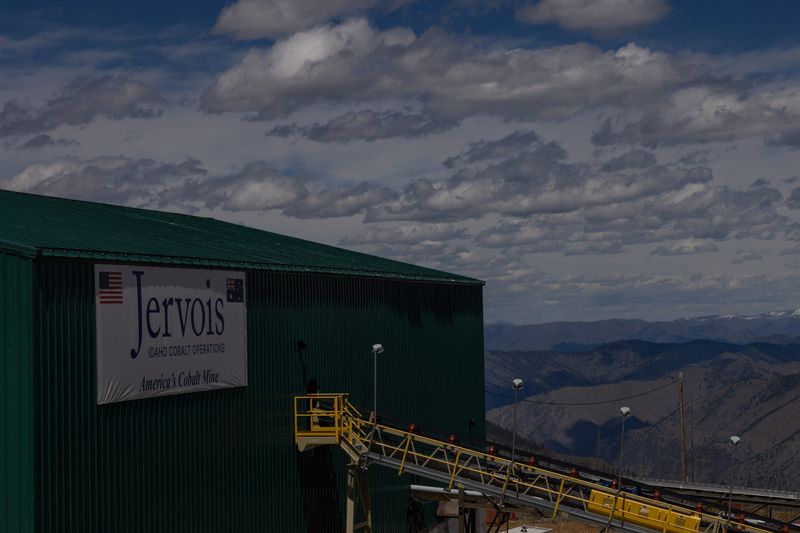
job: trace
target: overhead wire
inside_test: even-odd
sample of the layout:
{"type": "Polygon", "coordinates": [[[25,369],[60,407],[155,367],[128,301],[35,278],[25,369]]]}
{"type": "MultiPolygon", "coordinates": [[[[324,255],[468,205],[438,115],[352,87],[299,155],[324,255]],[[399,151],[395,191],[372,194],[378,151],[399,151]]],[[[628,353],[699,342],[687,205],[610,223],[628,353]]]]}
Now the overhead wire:
{"type": "MultiPolygon", "coordinates": [[[[670,417],[676,414],[681,410],[679,406],[652,424],[640,429],[640,435],[647,435],[650,431],[658,426],[665,421],[670,417]]],[[[694,400],[702,400],[709,395],[704,395],[694,400]]]]}
{"type": "MultiPolygon", "coordinates": [[[[566,406],[585,406],[600,405],[618,402],[636,398],[651,394],[675,384],[678,381],[673,379],[672,381],[658,387],[636,394],[624,397],[607,400],[592,402],[559,402],[535,400],[528,398],[519,399],[516,401],[531,403],[541,405],[566,406]]],[[[485,389],[485,392],[494,396],[514,400],[515,397],[495,392],[489,389],[485,389]]]]}

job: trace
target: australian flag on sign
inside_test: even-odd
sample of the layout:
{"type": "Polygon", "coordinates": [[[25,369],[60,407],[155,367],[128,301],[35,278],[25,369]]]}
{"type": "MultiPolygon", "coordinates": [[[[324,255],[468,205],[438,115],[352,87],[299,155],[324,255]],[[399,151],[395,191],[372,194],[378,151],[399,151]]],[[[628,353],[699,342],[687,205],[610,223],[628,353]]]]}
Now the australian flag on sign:
{"type": "Polygon", "coordinates": [[[243,279],[239,278],[227,278],[226,284],[227,296],[227,302],[237,302],[242,303],[244,298],[243,279]]]}

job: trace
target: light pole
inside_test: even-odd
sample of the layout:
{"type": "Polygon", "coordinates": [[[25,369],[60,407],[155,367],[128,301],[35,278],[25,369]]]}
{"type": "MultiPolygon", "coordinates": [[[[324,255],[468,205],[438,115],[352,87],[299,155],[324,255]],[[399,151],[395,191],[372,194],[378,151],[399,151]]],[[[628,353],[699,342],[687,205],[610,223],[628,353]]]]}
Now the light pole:
{"type": "Polygon", "coordinates": [[[625,419],[629,417],[631,413],[630,407],[619,407],[619,414],[622,415],[622,426],[619,433],[619,465],[617,468],[617,491],[614,495],[614,507],[611,511],[611,513],[608,517],[608,522],[606,525],[606,530],[611,530],[611,521],[614,520],[614,515],[617,511],[617,499],[619,498],[619,494],[622,489],[622,450],[625,439],[625,419]]]}
{"type": "Polygon", "coordinates": [[[512,469],[514,464],[515,456],[516,425],[517,421],[517,411],[518,391],[522,388],[523,384],[523,380],[519,378],[515,378],[512,382],[512,386],[514,390],[514,404],[513,413],[512,436],[512,448],[511,461],[512,469]]]}
{"type": "Polygon", "coordinates": [[[732,496],[733,486],[734,481],[735,465],[735,450],[741,442],[741,437],[733,435],[729,438],[729,442],[731,446],[732,456],[732,461],[730,481],[730,488],[729,493],[727,513],[729,524],[731,520],[732,496]]]}
{"type": "Polygon", "coordinates": [[[372,346],[373,360],[374,358],[373,389],[373,421],[376,427],[377,425],[377,356],[379,353],[383,353],[384,349],[381,344],[375,344],[372,346]]]}
{"type": "Polygon", "coordinates": [[[620,451],[618,471],[618,491],[621,490],[621,475],[623,464],[623,457],[624,435],[625,420],[631,413],[631,409],[627,407],[621,407],[620,412],[622,419],[621,429],[620,446],[620,451]]]}
{"type": "MultiPolygon", "coordinates": [[[[621,483],[621,476],[623,461],[624,430],[625,420],[631,413],[631,409],[627,407],[622,407],[619,409],[622,419],[620,441],[620,450],[618,470],[617,488],[615,493],[613,506],[606,526],[606,530],[612,530],[612,523],[617,507],[618,499],[622,488],[621,483]]],[[[624,519],[624,513],[623,515],[623,521],[624,519]]]]}

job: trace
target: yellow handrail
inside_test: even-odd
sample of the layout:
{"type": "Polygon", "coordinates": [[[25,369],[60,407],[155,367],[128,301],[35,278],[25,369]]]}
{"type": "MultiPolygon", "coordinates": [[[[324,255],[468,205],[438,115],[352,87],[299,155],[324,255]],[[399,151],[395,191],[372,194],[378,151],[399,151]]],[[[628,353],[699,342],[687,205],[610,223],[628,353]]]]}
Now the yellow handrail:
{"type": "Polygon", "coordinates": [[[343,403],[346,399],[346,395],[340,394],[309,394],[311,395],[298,396],[294,397],[294,425],[295,441],[305,437],[316,437],[327,436],[334,437],[337,443],[343,434],[343,403]]]}
{"type": "MultiPolygon", "coordinates": [[[[520,463],[513,463],[509,459],[387,425],[366,420],[348,400],[347,393],[302,395],[294,398],[294,416],[295,440],[298,444],[304,439],[330,438],[336,444],[346,443],[354,450],[359,444],[371,452],[396,462],[385,461],[380,464],[396,468],[401,475],[410,464],[416,467],[415,473],[430,471],[447,476],[451,488],[459,477],[523,496],[535,496],[549,501],[553,507],[554,517],[562,503],[596,515],[609,516],[665,533],[699,533],[702,524],[708,524],[706,531],[726,530],[732,523],[722,517],[629,493],[625,493],[615,506],[605,505],[606,499],[619,494],[616,490],[570,475],[520,463]]],[[[743,533],[775,533],[746,523],[736,523],[737,531],[743,533]]]]}

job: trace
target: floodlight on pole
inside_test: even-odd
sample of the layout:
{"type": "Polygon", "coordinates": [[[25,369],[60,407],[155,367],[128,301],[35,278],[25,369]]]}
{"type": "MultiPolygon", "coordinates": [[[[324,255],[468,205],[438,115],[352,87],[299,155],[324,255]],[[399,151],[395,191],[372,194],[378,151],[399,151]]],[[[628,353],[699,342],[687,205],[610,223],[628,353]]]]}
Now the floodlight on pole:
{"type": "Polygon", "coordinates": [[[623,466],[624,433],[625,421],[626,418],[631,415],[631,408],[623,406],[619,409],[622,419],[621,427],[620,446],[620,451],[618,471],[618,490],[621,489],[621,474],[623,466]]]}
{"type": "Polygon", "coordinates": [[[727,513],[729,523],[731,518],[732,502],[732,495],[734,479],[735,469],[735,452],[736,448],[740,445],[741,441],[741,437],[733,435],[729,439],[729,444],[731,445],[732,459],[731,467],[730,484],[727,513]]]}
{"type": "Polygon", "coordinates": [[[514,390],[513,425],[512,423],[512,445],[511,464],[513,469],[513,465],[515,458],[515,450],[517,415],[517,408],[518,394],[523,385],[523,380],[519,378],[512,379],[512,387],[514,390]]]}
{"type": "Polygon", "coordinates": [[[606,529],[609,531],[613,529],[612,523],[614,518],[617,507],[617,501],[621,491],[622,486],[621,483],[621,475],[623,463],[624,434],[625,420],[632,412],[629,407],[624,406],[619,409],[621,417],[620,449],[617,484],[613,506],[606,525],[606,529]]]}

